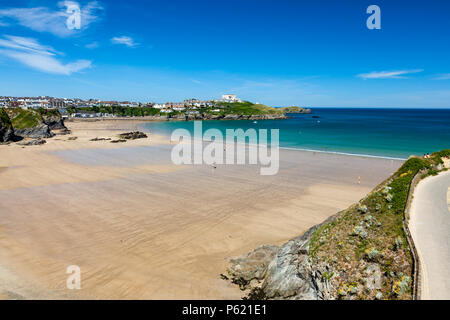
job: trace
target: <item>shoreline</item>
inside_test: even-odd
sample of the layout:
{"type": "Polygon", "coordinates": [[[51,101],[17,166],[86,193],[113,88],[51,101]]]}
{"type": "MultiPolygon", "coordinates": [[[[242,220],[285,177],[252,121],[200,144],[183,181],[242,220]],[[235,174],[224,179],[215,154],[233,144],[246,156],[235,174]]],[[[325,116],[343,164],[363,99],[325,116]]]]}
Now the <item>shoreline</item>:
{"type": "Polygon", "coordinates": [[[262,244],[281,244],[357,201],[400,165],[401,161],[289,150],[280,150],[280,172],[274,176],[260,176],[258,166],[219,166],[214,171],[208,165],[189,166],[174,166],[167,155],[171,148],[167,137],[151,134],[149,139],[135,140],[119,145],[103,141],[90,142],[91,138],[116,136],[119,130],[135,130],[147,121],[67,122],[71,135],[53,137],[44,145],[23,148],[17,145],[1,146],[2,152],[0,177],[0,210],[3,214],[0,230],[0,270],[7,270],[0,285],[0,298],[22,297],[27,299],[51,297],[85,299],[240,299],[241,290],[219,278],[226,268],[230,257],[241,255],[262,244]],[[65,288],[65,267],[74,263],[82,269],[82,291],[68,292],[65,288]],[[14,279],[20,279],[24,284],[17,288],[14,279]],[[362,176],[361,184],[356,183],[358,176],[362,176]],[[67,141],[77,135],[77,141],[67,141]]]}
{"type": "MultiPolygon", "coordinates": [[[[288,147],[284,147],[280,146],[279,149],[298,151],[302,151],[320,153],[331,154],[351,156],[366,158],[373,158],[393,160],[397,160],[404,161],[408,159],[408,158],[395,157],[389,156],[374,155],[368,154],[347,152],[335,151],[329,151],[313,149],[302,148],[288,147]]],[[[145,126],[146,122],[144,122],[139,125],[140,130],[148,132],[151,132],[151,130],[145,126]]],[[[170,135],[161,132],[157,132],[158,135],[168,137],[166,138],[170,139],[170,135]]],[[[258,145],[246,143],[244,144],[247,145],[258,146],[258,145]]],[[[212,141],[203,139],[202,142],[210,142],[212,141]]],[[[241,142],[236,144],[242,144],[241,142]]],[[[149,123],[153,121],[148,121],[149,123]]],[[[241,120],[236,120],[239,121],[241,120]]]]}

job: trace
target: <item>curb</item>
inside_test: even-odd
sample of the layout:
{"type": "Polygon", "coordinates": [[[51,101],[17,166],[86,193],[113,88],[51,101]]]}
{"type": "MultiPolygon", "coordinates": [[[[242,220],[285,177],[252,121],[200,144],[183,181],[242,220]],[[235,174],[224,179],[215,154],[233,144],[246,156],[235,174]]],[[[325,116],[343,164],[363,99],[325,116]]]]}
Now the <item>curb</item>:
{"type": "Polygon", "coordinates": [[[421,273],[419,256],[410,231],[408,224],[410,214],[411,202],[412,204],[414,190],[415,188],[421,180],[421,175],[427,171],[419,171],[415,176],[411,182],[409,189],[408,196],[404,212],[403,229],[406,235],[409,247],[412,254],[413,266],[413,275],[412,279],[413,283],[413,300],[421,300],[421,286],[420,279],[421,273]]]}

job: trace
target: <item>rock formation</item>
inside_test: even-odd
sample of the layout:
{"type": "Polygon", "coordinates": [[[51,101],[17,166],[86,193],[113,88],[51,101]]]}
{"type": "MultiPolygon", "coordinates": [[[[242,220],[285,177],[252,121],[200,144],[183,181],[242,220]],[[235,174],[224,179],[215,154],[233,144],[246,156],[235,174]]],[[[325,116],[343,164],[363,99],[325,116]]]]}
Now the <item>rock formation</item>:
{"type": "MultiPolygon", "coordinates": [[[[248,292],[248,298],[266,299],[319,300],[331,298],[330,291],[330,286],[328,274],[331,272],[329,266],[323,263],[316,262],[309,254],[309,243],[313,234],[321,225],[317,225],[310,229],[302,235],[289,241],[280,247],[272,246],[261,246],[245,256],[237,258],[230,259],[231,265],[228,271],[232,282],[239,285],[241,289],[248,292]]],[[[323,223],[328,223],[333,217],[323,223]]]]}
{"type": "Polygon", "coordinates": [[[68,131],[64,124],[63,120],[60,114],[57,110],[44,110],[46,109],[34,110],[30,109],[26,110],[19,108],[10,108],[8,109],[2,109],[2,114],[6,114],[9,119],[13,129],[13,133],[16,137],[37,139],[53,137],[55,134],[50,130],[68,131]]]}
{"type": "Polygon", "coordinates": [[[237,114],[215,115],[207,113],[200,113],[198,114],[180,114],[168,119],[169,120],[189,121],[196,120],[253,120],[251,121],[258,120],[263,120],[286,119],[287,117],[283,114],[267,114],[247,115],[237,114]]]}
{"type": "Polygon", "coordinates": [[[138,131],[134,132],[130,132],[121,134],[119,134],[119,136],[121,139],[132,140],[139,139],[148,138],[148,137],[145,133],[138,131]]]}
{"type": "Polygon", "coordinates": [[[12,125],[7,113],[6,113],[4,109],[0,109],[0,143],[3,142],[8,142],[13,140],[15,135],[14,132],[12,125]]]}

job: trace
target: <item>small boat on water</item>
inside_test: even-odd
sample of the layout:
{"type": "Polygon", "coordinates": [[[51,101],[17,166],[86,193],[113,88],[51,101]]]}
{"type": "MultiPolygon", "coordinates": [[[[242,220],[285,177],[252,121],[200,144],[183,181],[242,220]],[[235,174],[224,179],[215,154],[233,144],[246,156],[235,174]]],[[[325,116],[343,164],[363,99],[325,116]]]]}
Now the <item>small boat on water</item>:
{"type": "Polygon", "coordinates": [[[253,121],[254,125],[255,124],[259,123],[257,121],[253,121]]]}
{"type": "Polygon", "coordinates": [[[321,118],[319,116],[315,115],[313,115],[312,118],[321,118]]]}

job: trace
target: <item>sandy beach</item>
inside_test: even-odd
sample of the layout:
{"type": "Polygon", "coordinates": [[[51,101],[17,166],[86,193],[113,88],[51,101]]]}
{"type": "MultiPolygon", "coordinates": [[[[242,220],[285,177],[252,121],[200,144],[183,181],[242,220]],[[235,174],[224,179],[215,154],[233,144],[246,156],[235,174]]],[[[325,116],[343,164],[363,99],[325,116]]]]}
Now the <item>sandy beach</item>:
{"type": "Polygon", "coordinates": [[[91,122],[83,121],[66,123],[73,134],[53,137],[45,145],[24,147],[14,144],[0,146],[0,299],[239,299],[242,295],[239,289],[220,278],[220,273],[225,273],[230,257],[243,254],[262,244],[281,244],[357,201],[399,167],[403,161],[291,150],[280,150],[280,170],[276,176],[260,176],[258,166],[219,165],[216,170],[208,166],[173,165],[169,158],[171,147],[167,137],[150,134],[148,138],[114,145],[108,141],[89,141],[94,138],[115,138],[117,134],[138,129],[142,122],[129,120],[117,121],[110,120],[91,122]],[[77,264],[81,269],[81,290],[66,290],[66,267],[77,264]]]}

